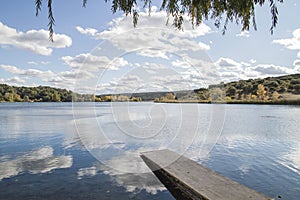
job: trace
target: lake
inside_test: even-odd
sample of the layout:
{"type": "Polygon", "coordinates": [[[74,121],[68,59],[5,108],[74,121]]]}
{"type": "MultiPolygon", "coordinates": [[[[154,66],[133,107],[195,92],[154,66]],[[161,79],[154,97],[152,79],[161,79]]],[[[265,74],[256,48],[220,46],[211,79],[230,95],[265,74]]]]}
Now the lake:
{"type": "Polygon", "coordinates": [[[139,157],[140,152],[167,148],[186,156],[236,181],[276,199],[299,200],[300,193],[300,106],[262,105],[188,104],[164,104],[147,102],[135,103],[110,103],[0,103],[0,199],[174,199],[171,195],[152,173],[139,157]]]}

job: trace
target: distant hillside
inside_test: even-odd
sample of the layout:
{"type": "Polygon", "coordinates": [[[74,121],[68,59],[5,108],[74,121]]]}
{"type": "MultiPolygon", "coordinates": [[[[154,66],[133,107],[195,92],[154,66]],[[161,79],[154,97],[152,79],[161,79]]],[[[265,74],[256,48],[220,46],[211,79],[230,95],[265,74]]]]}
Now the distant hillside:
{"type": "Polygon", "coordinates": [[[300,74],[292,74],[294,75],[289,75],[277,77],[270,77],[262,79],[256,79],[242,80],[234,82],[232,82],[224,84],[214,85],[210,86],[210,88],[219,87],[221,86],[225,88],[226,92],[226,96],[228,96],[234,99],[244,99],[248,97],[246,96],[250,94],[254,95],[257,95],[258,87],[260,84],[263,85],[266,92],[265,96],[271,98],[275,91],[276,92],[282,95],[284,95],[285,93],[289,93],[293,94],[298,95],[300,94],[300,74]]]}
{"type": "Polygon", "coordinates": [[[255,79],[243,80],[226,83],[222,83],[214,85],[211,85],[207,88],[202,88],[191,90],[168,92],[159,92],[131,93],[116,94],[96,95],[104,101],[126,101],[135,99],[139,99],[143,101],[168,102],[169,103],[188,102],[201,103],[222,102],[231,103],[283,103],[300,104],[300,74],[292,74],[294,75],[289,75],[277,77],[270,77],[262,79],[255,79]]]}
{"type": "Polygon", "coordinates": [[[91,95],[82,95],[74,93],[73,92],[69,90],[50,87],[46,86],[30,87],[21,87],[11,86],[4,84],[0,84],[0,102],[71,102],[73,97],[76,97],[78,100],[83,101],[91,101],[92,99],[91,95]]]}
{"type": "Polygon", "coordinates": [[[241,80],[227,83],[222,83],[214,85],[211,85],[207,88],[202,88],[196,89],[188,94],[184,96],[179,97],[175,98],[179,101],[199,101],[197,102],[225,101],[228,103],[249,103],[253,102],[264,103],[262,102],[270,103],[274,102],[279,103],[283,103],[289,101],[292,103],[300,103],[300,74],[295,74],[291,75],[287,75],[278,77],[270,77],[262,79],[258,78],[258,79],[241,80]]]}
{"type": "MultiPolygon", "coordinates": [[[[171,93],[169,92],[145,92],[141,93],[130,93],[116,94],[112,94],[98,95],[96,96],[104,100],[106,98],[109,96],[110,97],[114,97],[118,99],[120,97],[124,97],[124,96],[128,98],[128,99],[137,98],[141,98],[143,102],[144,101],[154,101],[155,99],[163,97],[169,93],[171,93]]],[[[176,91],[175,93],[177,97],[183,97],[190,93],[191,91],[189,90],[185,90],[187,91],[176,91]]],[[[170,92],[172,93],[174,93],[174,92],[170,92]]]]}
{"type": "Polygon", "coordinates": [[[46,86],[32,87],[17,87],[4,84],[0,84],[0,102],[69,102],[73,100],[78,101],[145,101],[168,102],[189,102],[206,103],[215,102],[238,103],[281,103],[300,104],[300,74],[293,74],[284,76],[253,79],[236,81],[227,83],[222,83],[214,85],[211,85],[207,88],[201,88],[193,90],[178,91],[172,92],[149,92],[139,93],[107,94],[103,95],[83,94],[78,94],[69,90],[54,88],[46,86]]]}

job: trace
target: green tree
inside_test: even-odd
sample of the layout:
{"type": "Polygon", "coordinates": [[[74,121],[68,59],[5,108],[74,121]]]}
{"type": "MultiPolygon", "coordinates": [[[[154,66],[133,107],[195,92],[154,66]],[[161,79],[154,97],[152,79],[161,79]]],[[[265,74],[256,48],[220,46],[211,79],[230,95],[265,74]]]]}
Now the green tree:
{"type": "MultiPolygon", "coordinates": [[[[185,14],[189,14],[191,23],[196,26],[201,24],[203,20],[213,19],[216,27],[223,26],[223,34],[226,31],[228,22],[232,22],[241,23],[243,32],[245,30],[249,30],[251,21],[255,30],[256,30],[255,12],[256,4],[261,6],[268,2],[269,4],[271,16],[271,26],[270,28],[271,34],[276,26],[278,21],[278,17],[277,2],[282,3],[283,0],[226,0],[175,0],[163,0],[161,6],[161,10],[165,10],[168,14],[174,18],[172,23],[177,29],[182,29],[185,14]],[[225,18],[224,22],[221,21],[225,18]]],[[[139,17],[137,9],[139,6],[150,7],[152,6],[152,0],[112,0],[112,12],[123,11],[126,15],[132,15],[133,19],[133,25],[136,26],[138,22],[138,17],[139,17]]],[[[49,21],[48,26],[50,34],[50,38],[53,42],[53,27],[55,21],[52,8],[52,0],[47,0],[48,14],[48,19],[49,21]]],[[[36,15],[38,15],[41,9],[43,0],[35,0],[36,11],[36,15]]],[[[83,0],[83,7],[87,6],[87,0],[83,0]]],[[[151,12],[149,8],[149,14],[151,12]]],[[[108,2],[108,0],[103,1],[108,2]]]]}
{"type": "Polygon", "coordinates": [[[236,93],[236,88],[233,86],[231,86],[227,89],[226,94],[226,95],[231,97],[235,97],[236,93]]]}
{"type": "Polygon", "coordinates": [[[293,85],[300,84],[300,78],[296,78],[298,79],[292,79],[290,83],[291,84],[295,84],[293,85]]]}
{"type": "Polygon", "coordinates": [[[30,102],[30,100],[28,96],[27,95],[25,96],[24,97],[23,101],[26,102],[30,102]]]}
{"type": "Polygon", "coordinates": [[[246,93],[246,95],[251,93],[252,91],[252,85],[247,83],[246,83],[242,86],[242,90],[245,95],[246,93]]]}
{"type": "Polygon", "coordinates": [[[295,84],[297,85],[294,85],[293,89],[294,87],[294,89],[293,93],[298,94],[300,94],[300,84],[295,84]]]}
{"type": "Polygon", "coordinates": [[[210,97],[209,91],[210,90],[206,89],[202,88],[204,89],[199,89],[197,92],[197,99],[200,100],[208,100],[210,97]]]}
{"type": "Polygon", "coordinates": [[[14,97],[13,93],[8,92],[6,93],[5,93],[4,97],[5,101],[10,102],[14,102],[14,97]]]}
{"type": "Polygon", "coordinates": [[[60,96],[57,91],[54,91],[53,95],[52,93],[52,101],[55,102],[60,102],[61,100],[60,96]]]}

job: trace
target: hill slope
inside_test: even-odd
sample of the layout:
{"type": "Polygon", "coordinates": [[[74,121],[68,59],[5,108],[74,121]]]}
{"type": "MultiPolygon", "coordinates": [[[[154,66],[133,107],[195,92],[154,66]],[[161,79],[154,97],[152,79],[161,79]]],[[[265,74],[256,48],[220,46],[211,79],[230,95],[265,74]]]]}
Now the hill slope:
{"type": "Polygon", "coordinates": [[[77,101],[146,101],[169,102],[195,102],[204,103],[215,102],[240,103],[283,103],[300,104],[300,74],[294,74],[277,77],[270,77],[262,79],[256,79],[242,80],[226,83],[211,85],[207,88],[201,88],[193,90],[178,91],[172,92],[154,92],[114,94],[99,95],[87,94],[78,94],[69,90],[49,87],[48,86],[28,87],[21,87],[11,86],[4,84],[0,84],[0,102],[30,102],[34,101],[41,102],[69,102],[75,99],[77,101]]]}

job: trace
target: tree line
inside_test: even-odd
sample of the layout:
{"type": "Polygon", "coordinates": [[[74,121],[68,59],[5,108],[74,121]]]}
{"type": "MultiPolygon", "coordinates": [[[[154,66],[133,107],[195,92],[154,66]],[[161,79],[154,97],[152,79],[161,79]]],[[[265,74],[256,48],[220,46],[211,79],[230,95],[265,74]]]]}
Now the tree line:
{"type": "Polygon", "coordinates": [[[30,87],[22,87],[10,86],[6,84],[0,84],[0,102],[65,102],[72,101],[72,98],[74,93],[70,90],[54,88],[46,86],[30,87]]]}
{"type": "Polygon", "coordinates": [[[6,84],[0,84],[0,102],[73,102],[71,101],[80,102],[99,102],[122,101],[126,101],[137,102],[142,101],[142,98],[140,97],[116,94],[112,95],[105,95],[85,94],[81,94],[73,92],[70,90],[50,87],[48,86],[28,87],[24,87],[10,86],[6,84]]]}
{"type": "Polygon", "coordinates": [[[228,102],[238,102],[265,101],[267,102],[283,100],[291,100],[292,97],[296,97],[300,99],[298,95],[300,94],[300,74],[295,74],[291,75],[287,75],[278,77],[270,77],[262,79],[260,78],[256,79],[242,80],[226,83],[222,83],[214,85],[211,85],[207,88],[202,88],[194,90],[195,97],[201,100],[208,100],[215,101],[222,100],[228,102]]]}
{"type": "Polygon", "coordinates": [[[114,94],[105,94],[101,95],[89,94],[79,94],[65,89],[53,88],[48,86],[28,87],[21,87],[11,86],[4,84],[0,84],[0,102],[69,102],[73,101],[84,102],[100,102],[123,101],[139,102],[142,101],[169,102],[190,102],[209,103],[213,102],[240,103],[266,103],[279,102],[286,103],[288,101],[293,104],[295,103],[300,104],[300,74],[294,74],[277,77],[260,78],[256,79],[242,80],[226,83],[211,85],[207,88],[202,88],[191,90],[168,92],[154,92],[114,94]]]}

